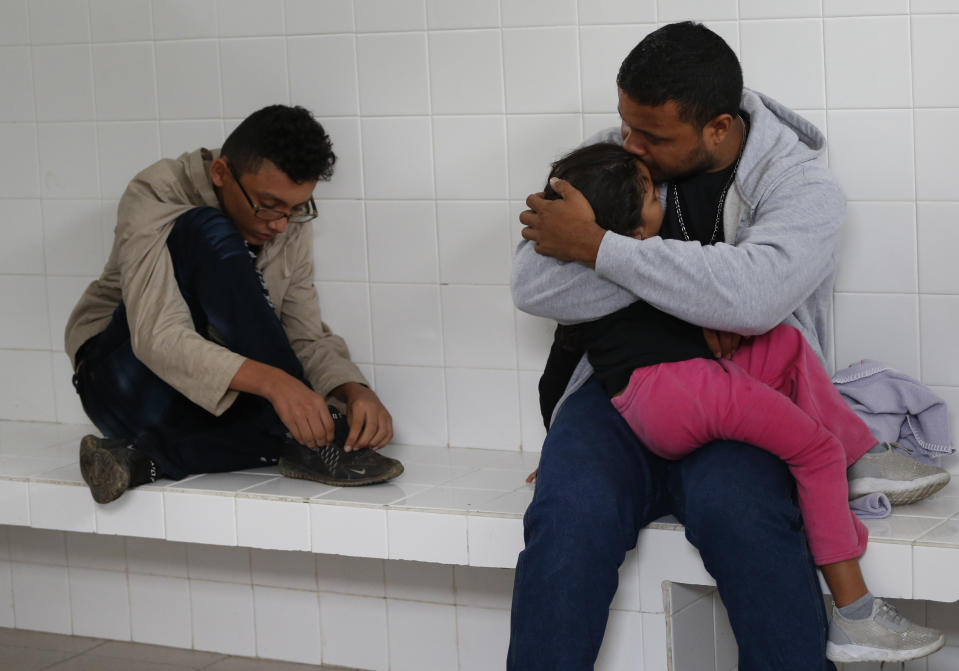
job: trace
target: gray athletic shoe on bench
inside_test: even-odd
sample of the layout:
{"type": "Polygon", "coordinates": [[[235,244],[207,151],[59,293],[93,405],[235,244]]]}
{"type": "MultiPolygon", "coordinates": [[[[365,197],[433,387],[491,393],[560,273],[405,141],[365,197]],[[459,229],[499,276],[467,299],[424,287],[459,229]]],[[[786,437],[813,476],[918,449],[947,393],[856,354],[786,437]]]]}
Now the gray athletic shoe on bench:
{"type": "Polygon", "coordinates": [[[826,657],[833,662],[849,662],[884,661],[900,662],[927,656],[943,647],[945,639],[941,631],[916,625],[904,617],[892,606],[881,599],[876,597],[871,616],[858,620],[844,618],[834,606],[826,650],[826,657]]]}
{"type": "Polygon", "coordinates": [[[892,504],[897,505],[915,503],[942,489],[950,480],[950,474],[942,468],[922,463],[908,456],[900,444],[885,442],[883,451],[866,453],[847,470],[850,499],[877,492],[885,493],[892,504]]]}

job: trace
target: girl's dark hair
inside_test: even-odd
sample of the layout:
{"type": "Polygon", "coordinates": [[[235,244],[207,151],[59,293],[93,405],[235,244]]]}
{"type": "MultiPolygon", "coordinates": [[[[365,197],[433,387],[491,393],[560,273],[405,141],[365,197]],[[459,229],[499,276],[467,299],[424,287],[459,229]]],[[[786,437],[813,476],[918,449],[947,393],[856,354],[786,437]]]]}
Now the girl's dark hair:
{"type": "MultiPolygon", "coordinates": [[[[592,207],[597,222],[602,228],[624,235],[632,235],[641,224],[641,215],[646,195],[646,187],[637,174],[637,158],[617,144],[607,142],[595,144],[579,148],[556,161],[552,166],[550,178],[557,177],[566,180],[583,193],[592,207]]],[[[547,182],[544,192],[546,199],[556,199],[560,197],[547,182]]]]}
{"type": "Polygon", "coordinates": [[[680,119],[701,129],[716,116],[725,113],[735,116],[738,112],[742,94],[743,82],[741,66],[734,52],[721,37],[701,24],[685,21],[664,26],[646,36],[627,56],[621,65],[617,78],[617,85],[631,100],[641,105],[658,107],[672,100],[677,104],[680,119]]]}
{"type": "Polygon", "coordinates": [[[258,170],[262,161],[266,159],[272,162],[294,182],[298,184],[309,181],[331,179],[336,158],[330,138],[308,109],[298,106],[272,105],[259,110],[249,116],[228,136],[221,149],[221,155],[228,160],[238,176],[258,170]]]}

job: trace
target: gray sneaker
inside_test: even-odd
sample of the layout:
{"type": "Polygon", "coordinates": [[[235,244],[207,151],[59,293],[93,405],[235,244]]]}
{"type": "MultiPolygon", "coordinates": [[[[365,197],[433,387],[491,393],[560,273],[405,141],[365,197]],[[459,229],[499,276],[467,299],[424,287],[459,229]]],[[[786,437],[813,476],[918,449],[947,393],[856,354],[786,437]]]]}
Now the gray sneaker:
{"type": "Polygon", "coordinates": [[[907,455],[904,448],[897,443],[885,443],[883,451],[866,453],[847,470],[850,499],[877,492],[885,493],[892,504],[897,505],[915,503],[942,489],[950,480],[950,474],[942,468],[922,463],[907,455]]]}
{"type": "Polygon", "coordinates": [[[826,657],[833,662],[847,662],[884,661],[900,662],[930,655],[944,646],[944,636],[941,631],[916,625],[904,617],[892,606],[881,599],[876,597],[871,616],[860,620],[846,619],[834,606],[826,650],[826,657]]]}

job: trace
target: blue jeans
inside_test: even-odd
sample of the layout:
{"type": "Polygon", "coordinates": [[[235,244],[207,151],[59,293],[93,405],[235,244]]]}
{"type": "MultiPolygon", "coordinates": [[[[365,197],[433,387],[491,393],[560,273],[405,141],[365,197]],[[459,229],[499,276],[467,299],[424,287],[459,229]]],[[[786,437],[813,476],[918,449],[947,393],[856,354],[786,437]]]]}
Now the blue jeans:
{"type": "MultiPolygon", "coordinates": [[[[105,330],[85,343],[78,357],[79,367],[74,380],[87,415],[105,436],[130,440],[152,457],[166,477],[179,479],[193,473],[236,470],[276,462],[286,430],[267,401],[251,394],[240,394],[234,404],[218,418],[199,407],[148,369],[133,353],[125,306],[121,301],[105,330]]],[[[255,261],[232,221],[219,209],[204,207],[191,209],[176,221],[166,241],[179,289],[188,306],[197,332],[248,358],[275,366],[304,381],[304,372],[275,313],[255,266],[255,261]]]]}
{"type": "Polygon", "coordinates": [[[626,552],[635,546],[639,530],[662,515],[672,513],[686,525],[686,537],[699,550],[706,568],[715,579],[739,645],[739,671],[802,671],[835,669],[824,657],[827,622],[820,584],[807,546],[799,511],[793,499],[794,483],[784,464],[766,451],[732,441],[712,443],[680,461],[669,462],[652,454],[639,442],[598,383],[592,380],[567,400],[548,433],[541,458],[534,496],[524,518],[526,547],[518,558],[513,595],[511,636],[507,667],[511,671],[583,671],[592,669],[604,636],[610,604],[618,585],[618,571],[626,552]]]}

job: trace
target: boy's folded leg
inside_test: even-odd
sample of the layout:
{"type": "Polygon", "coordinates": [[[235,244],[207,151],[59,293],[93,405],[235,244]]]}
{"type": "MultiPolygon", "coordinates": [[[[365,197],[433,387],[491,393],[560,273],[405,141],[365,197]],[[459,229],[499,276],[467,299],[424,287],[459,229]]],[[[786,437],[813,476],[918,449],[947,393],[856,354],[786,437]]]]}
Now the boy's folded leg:
{"type": "Polygon", "coordinates": [[[852,499],[876,492],[883,492],[894,506],[914,503],[926,498],[944,487],[950,480],[950,475],[945,469],[920,462],[908,456],[900,444],[884,442],[879,444],[883,449],[868,452],[849,467],[847,473],[849,484],[849,498],[852,499]]]}
{"type": "Polygon", "coordinates": [[[833,662],[905,661],[930,655],[944,646],[944,636],[941,631],[917,625],[904,617],[892,606],[880,598],[874,598],[870,612],[861,618],[845,617],[838,608],[834,608],[827,643],[826,656],[833,662]]]}

